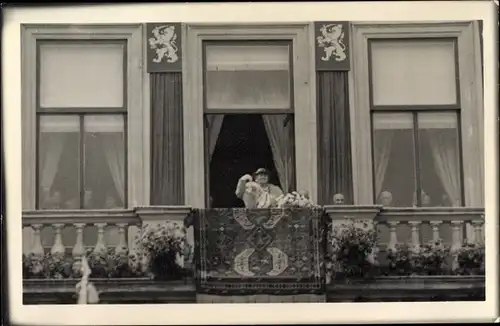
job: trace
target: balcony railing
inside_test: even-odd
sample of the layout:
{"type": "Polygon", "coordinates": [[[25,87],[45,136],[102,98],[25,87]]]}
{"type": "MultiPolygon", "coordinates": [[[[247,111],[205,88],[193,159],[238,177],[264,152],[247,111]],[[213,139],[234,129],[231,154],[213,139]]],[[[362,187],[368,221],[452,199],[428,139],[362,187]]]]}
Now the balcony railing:
{"type": "MultiPolygon", "coordinates": [[[[48,252],[55,253],[67,253],[78,259],[84,254],[86,249],[100,250],[111,247],[132,253],[136,250],[133,239],[143,224],[167,221],[182,224],[192,208],[181,206],[153,206],[126,210],[88,211],[24,211],[22,222],[25,230],[24,253],[42,255],[48,252]],[[87,242],[84,241],[84,232],[89,229],[93,230],[87,238],[87,242]],[[52,231],[41,234],[47,229],[52,231]],[[96,240],[89,243],[89,238],[96,240]]],[[[429,240],[441,238],[452,250],[460,247],[464,241],[480,244],[484,244],[484,208],[385,208],[378,206],[354,206],[325,206],[325,211],[331,218],[334,225],[347,219],[364,220],[377,229],[379,234],[377,249],[383,253],[401,243],[419,245],[429,240]]],[[[72,283],[66,279],[62,284],[52,280],[25,280],[25,295],[33,296],[51,293],[52,289],[62,291],[60,287],[72,283]]],[[[142,295],[144,289],[151,288],[151,280],[130,280],[142,295]],[[143,287],[145,281],[147,286],[143,287]]],[[[443,276],[450,285],[446,289],[457,287],[460,291],[468,282],[464,277],[464,282],[450,281],[454,276],[443,276]]],[[[484,290],[484,277],[474,277],[474,283],[484,290]]],[[[359,284],[354,286],[348,297],[352,297],[354,292],[367,287],[359,284]]],[[[193,284],[190,280],[188,286],[191,299],[194,289],[193,284]]],[[[390,281],[384,280],[402,289],[397,280],[390,281]]],[[[67,285],[67,293],[73,293],[73,286],[67,285]]],[[[340,287],[336,293],[349,293],[345,288],[340,291],[340,287]]],[[[193,243],[193,239],[188,230],[188,241],[193,243]]],[[[113,287],[113,279],[104,284],[113,287]]],[[[116,285],[127,280],[116,280],[116,285]]],[[[388,291],[390,285],[385,285],[384,289],[388,291]]],[[[330,288],[336,286],[347,286],[331,284],[330,288]]],[[[412,285],[412,289],[419,285],[412,285]]],[[[343,298],[338,300],[352,300],[343,298]]],[[[419,293],[421,297],[426,295],[419,293]]]]}

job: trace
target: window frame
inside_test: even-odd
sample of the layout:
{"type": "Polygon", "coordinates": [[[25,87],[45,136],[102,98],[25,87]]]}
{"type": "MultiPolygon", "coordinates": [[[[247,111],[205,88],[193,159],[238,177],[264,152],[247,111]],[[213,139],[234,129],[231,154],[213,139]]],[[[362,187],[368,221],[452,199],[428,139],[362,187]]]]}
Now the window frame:
{"type": "Polygon", "coordinates": [[[204,114],[271,114],[293,114],[295,109],[294,92],[294,64],[293,60],[294,52],[292,40],[288,39],[274,39],[266,41],[260,40],[202,40],[203,50],[202,51],[203,69],[203,108],[204,114]],[[287,108],[254,108],[250,107],[246,108],[232,108],[228,107],[212,108],[208,108],[207,95],[207,47],[214,46],[267,46],[288,46],[288,66],[289,102],[287,108]]]}
{"type": "Polygon", "coordinates": [[[463,184],[463,206],[480,207],[484,206],[484,169],[483,165],[484,159],[483,111],[482,90],[482,80],[479,26],[477,21],[466,21],[462,22],[438,22],[434,23],[418,22],[412,23],[356,22],[351,25],[352,67],[349,77],[352,155],[353,163],[353,188],[355,203],[359,205],[374,205],[374,196],[371,121],[372,107],[370,90],[369,41],[378,39],[385,40],[406,39],[448,39],[453,38],[457,40],[456,52],[458,53],[458,70],[459,88],[456,95],[460,98],[459,127],[461,134],[460,154],[462,163],[463,184]]]}
{"type": "Polygon", "coordinates": [[[37,179],[38,170],[37,143],[38,139],[37,116],[39,105],[39,63],[38,50],[39,42],[58,42],[62,41],[81,42],[88,42],[125,41],[126,60],[123,62],[126,67],[126,74],[124,74],[125,87],[123,108],[84,108],[66,108],[61,110],[53,108],[44,111],[56,114],[80,113],[113,114],[127,108],[126,117],[124,126],[127,151],[126,156],[126,208],[149,204],[149,139],[146,132],[149,128],[149,113],[147,109],[149,102],[146,97],[148,84],[144,69],[145,61],[143,40],[145,32],[142,24],[110,25],[25,24],[21,24],[21,43],[22,127],[23,146],[22,151],[22,196],[23,210],[36,210],[38,206],[37,200],[37,179]]]}
{"type": "MultiPolygon", "coordinates": [[[[204,73],[202,56],[203,52],[203,41],[243,41],[265,41],[286,40],[291,41],[293,48],[293,82],[294,112],[295,156],[296,188],[308,190],[312,199],[316,201],[317,193],[317,162],[316,91],[314,41],[314,27],[312,23],[263,24],[200,23],[202,24],[183,24],[183,52],[185,56],[183,62],[183,95],[184,109],[183,116],[184,124],[185,200],[190,206],[202,208],[206,206],[206,188],[199,185],[200,180],[205,180],[204,111],[204,97],[203,92],[204,73]]],[[[282,110],[274,113],[287,113],[282,110]]]]}

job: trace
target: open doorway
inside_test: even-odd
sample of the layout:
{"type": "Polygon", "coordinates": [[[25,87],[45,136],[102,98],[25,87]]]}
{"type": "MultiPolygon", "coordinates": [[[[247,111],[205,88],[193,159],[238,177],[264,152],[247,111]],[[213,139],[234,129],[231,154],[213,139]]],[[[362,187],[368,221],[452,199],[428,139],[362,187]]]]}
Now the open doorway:
{"type": "Polygon", "coordinates": [[[243,202],[235,196],[236,185],[239,178],[245,174],[251,174],[259,168],[263,167],[269,170],[272,174],[270,182],[281,187],[276,168],[273,158],[273,154],[262,116],[259,114],[228,114],[223,117],[221,128],[216,141],[214,150],[207,168],[209,186],[208,189],[209,195],[208,200],[209,207],[217,208],[230,207],[244,207],[243,202]]]}

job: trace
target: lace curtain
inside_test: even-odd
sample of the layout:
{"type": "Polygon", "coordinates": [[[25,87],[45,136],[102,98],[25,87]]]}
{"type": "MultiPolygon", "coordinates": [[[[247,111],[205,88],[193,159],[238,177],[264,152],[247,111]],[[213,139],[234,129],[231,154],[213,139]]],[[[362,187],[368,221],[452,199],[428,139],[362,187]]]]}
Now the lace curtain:
{"type": "Polygon", "coordinates": [[[263,119],[273,155],[273,159],[283,191],[286,193],[292,190],[294,173],[294,164],[293,159],[294,155],[293,150],[293,123],[287,119],[287,115],[263,115],[263,119]]]}

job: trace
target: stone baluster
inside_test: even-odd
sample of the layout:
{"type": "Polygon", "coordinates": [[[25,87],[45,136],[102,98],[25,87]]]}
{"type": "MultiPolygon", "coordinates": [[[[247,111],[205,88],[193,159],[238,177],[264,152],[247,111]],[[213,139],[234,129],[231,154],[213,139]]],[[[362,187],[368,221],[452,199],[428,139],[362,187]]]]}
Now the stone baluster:
{"type": "Polygon", "coordinates": [[[85,249],[83,241],[83,233],[85,225],[85,223],[75,223],[74,225],[76,229],[76,239],[74,247],[72,251],[73,258],[76,260],[80,259],[84,254],[85,256],[85,249]]]}
{"type": "Polygon", "coordinates": [[[442,221],[431,221],[430,224],[432,228],[432,237],[433,241],[436,241],[440,239],[440,234],[439,227],[442,223],[442,221]]]}
{"type": "Polygon", "coordinates": [[[452,255],[452,270],[456,270],[458,267],[458,254],[457,252],[459,248],[460,250],[461,244],[462,246],[460,239],[461,239],[460,234],[462,224],[463,226],[463,221],[451,221],[452,237],[451,253],[452,255]]]}
{"type": "Polygon", "coordinates": [[[398,221],[390,221],[389,223],[388,221],[389,231],[389,238],[388,249],[393,251],[396,250],[398,242],[397,235],[397,226],[398,226],[400,222],[398,221]]]}
{"type": "Polygon", "coordinates": [[[483,227],[484,221],[472,221],[472,224],[474,228],[475,243],[478,245],[480,245],[484,244],[483,233],[483,227]]]}
{"type": "Polygon", "coordinates": [[[119,254],[126,254],[128,249],[127,246],[125,233],[128,225],[127,223],[118,223],[117,225],[119,232],[119,242],[116,248],[116,253],[119,254]]]}
{"type": "Polygon", "coordinates": [[[63,227],[64,227],[64,224],[61,224],[57,223],[59,224],[53,224],[52,226],[55,232],[55,236],[54,243],[51,249],[51,254],[55,255],[56,254],[64,254],[65,252],[65,248],[62,242],[62,236],[61,232],[63,227]]]}
{"type": "Polygon", "coordinates": [[[411,234],[412,244],[416,250],[419,249],[420,245],[420,226],[421,222],[419,221],[410,221],[409,224],[411,228],[411,234]]]}
{"type": "Polygon", "coordinates": [[[43,227],[43,225],[41,224],[34,224],[30,226],[33,228],[34,232],[34,242],[32,250],[32,253],[36,256],[41,257],[45,254],[41,238],[41,234],[40,234],[43,227]]]}
{"type": "Polygon", "coordinates": [[[94,224],[98,229],[98,235],[96,244],[94,250],[95,253],[105,253],[107,250],[104,237],[105,229],[105,228],[107,224],[105,223],[96,223],[94,224]]]}

